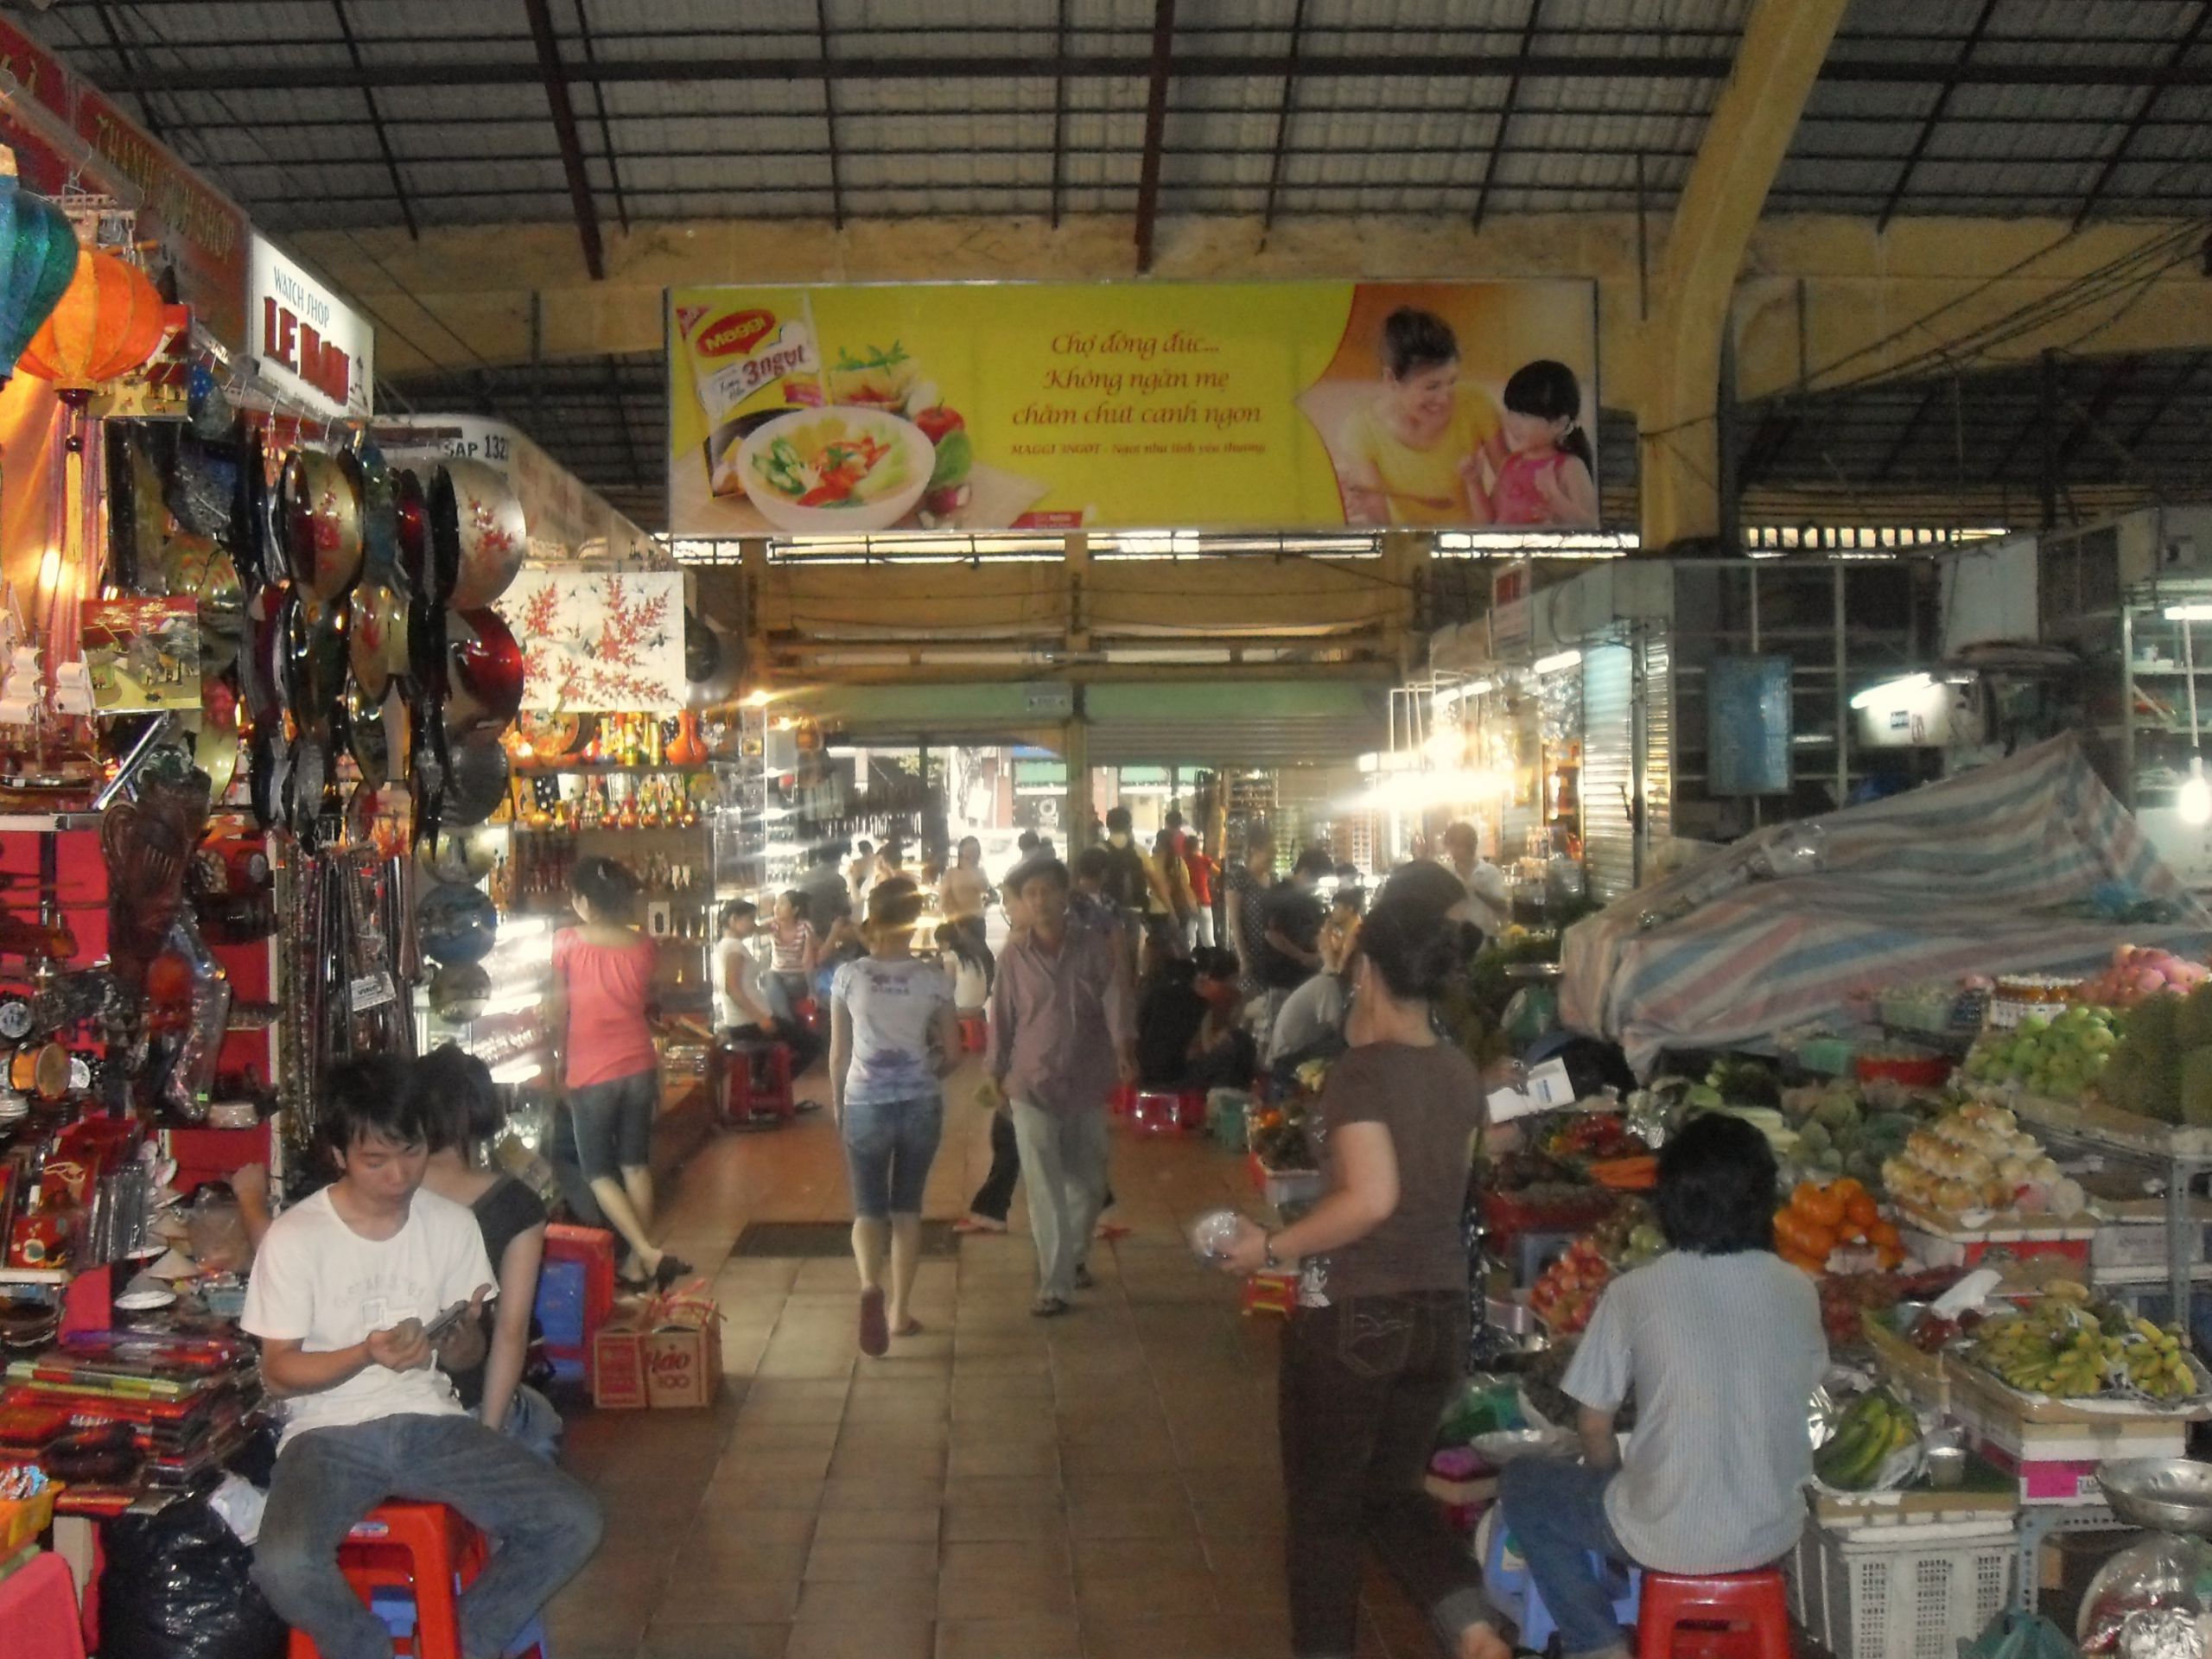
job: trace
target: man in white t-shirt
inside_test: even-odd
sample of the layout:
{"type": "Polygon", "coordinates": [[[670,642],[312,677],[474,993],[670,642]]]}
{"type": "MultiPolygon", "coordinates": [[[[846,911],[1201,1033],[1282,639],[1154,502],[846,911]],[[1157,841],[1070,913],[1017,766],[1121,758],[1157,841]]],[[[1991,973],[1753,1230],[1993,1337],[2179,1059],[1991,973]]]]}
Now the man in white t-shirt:
{"type": "Polygon", "coordinates": [[[487,1567],[461,1599],[461,1628],[467,1659],[493,1659],[596,1549],[603,1526],[596,1500],[574,1479],[468,1414],[457,1400],[426,1328],[455,1304],[480,1306],[497,1283],[470,1210],[420,1189],[428,1157],[426,1105],[405,1062],[385,1058],[354,1063],[328,1078],[320,1109],[338,1180],[277,1217],[263,1239],[250,1282],[241,1325],[261,1342],[263,1382],[284,1410],[284,1427],[258,1538],[253,1577],[278,1613],[312,1638],[325,1659],[389,1659],[391,1643],[383,1622],[364,1605],[337,1565],[339,1543],[376,1504],[392,1498],[448,1503],[497,1545],[487,1567]]]}

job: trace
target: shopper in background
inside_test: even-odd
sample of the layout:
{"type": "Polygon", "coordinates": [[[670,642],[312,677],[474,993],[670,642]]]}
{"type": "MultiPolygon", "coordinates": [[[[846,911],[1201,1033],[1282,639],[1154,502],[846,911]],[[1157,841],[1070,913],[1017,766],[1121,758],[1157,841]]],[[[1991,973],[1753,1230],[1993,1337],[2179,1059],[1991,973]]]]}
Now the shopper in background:
{"type": "Polygon", "coordinates": [[[1031,1224],[1039,1258],[1039,1288],[1031,1313],[1046,1318],[1067,1312],[1073,1291],[1090,1283],[1086,1259],[1093,1230],[1106,1200],[1109,1142],[1105,1104],[1112,1083],[1135,1079],[1129,986],[1107,937],[1069,924],[1069,872],[1055,860],[1027,867],[1018,885],[1028,928],[1005,950],[993,992],[987,1069],[993,1084],[1010,1103],[1022,1169],[1028,1180],[1031,1224]]]}
{"type": "Polygon", "coordinates": [[[1439,1419],[1459,1389],[1467,1338],[1467,1266],[1459,1225],[1473,1141],[1483,1124],[1482,1093],[1473,1065],[1434,1031],[1431,1008],[1464,960],[1460,925],[1414,906],[1378,904],[1363,924],[1355,960],[1349,1049],[1331,1068],[1317,1105],[1328,1167],[1326,1193],[1303,1218],[1272,1234],[1247,1221],[1224,1265],[1246,1276],[1265,1268],[1303,1269],[1299,1309],[1291,1319],[1280,1363],[1280,1430],[1286,1491],[1293,1651],[1309,1659],[1353,1654],[1364,1541],[1390,1567],[1461,1659],[1504,1659],[1470,1553],[1421,1488],[1439,1419]]]}
{"type": "Polygon", "coordinates": [[[1128,808],[1117,806],[1108,810],[1105,819],[1107,836],[1103,849],[1108,861],[1101,890],[1126,915],[1141,920],[1150,910],[1155,877],[1143,852],[1134,844],[1131,815],[1128,808]]]}
{"type": "MultiPolygon", "coordinates": [[[[985,1178],[974,1194],[965,1214],[954,1222],[954,1232],[963,1235],[1006,1233],[1014,1196],[1020,1176],[1019,1144],[1013,1125],[1011,1108],[1001,1091],[994,1091],[989,1131],[990,1164],[985,1178]]],[[[1028,913],[1020,899],[1020,886],[1027,867],[1018,863],[1007,874],[998,891],[1008,925],[1007,946],[1027,935],[1028,913]]],[[[991,983],[996,984],[996,966],[995,963],[991,983]]]]}
{"type": "Polygon", "coordinates": [[[1225,933],[1240,966],[1240,988],[1249,1000],[1259,995],[1262,991],[1260,972],[1264,944],[1266,898],[1274,884],[1273,836],[1265,825],[1256,823],[1248,827],[1243,855],[1224,871],[1225,933]]]}
{"type": "Polygon", "coordinates": [[[1510,921],[1511,906],[1510,885],[1503,870],[1481,855],[1478,831],[1473,824],[1460,820],[1447,826],[1442,835],[1444,855],[1440,861],[1460,880],[1467,893],[1468,915],[1488,938],[1496,938],[1510,921]]]}
{"type": "Polygon", "coordinates": [[[810,982],[818,948],[818,938],[809,912],[809,894],[799,889],[789,889],[778,895],[770,928],[770,972],[766,984],[771,1007],[779,1020],[796,1020],[811,994],[810,982]]]}
{"type": "Polygon", "coordinates": [[[581,1166],[603,1214],[630,1248],[630,1284],[671,1284],[690,1268],[652,1243],[655,1193],[651,1167],[652,1130],[660,1106],[659,1058],[653,1035],[658,946],[634,925],[640,888],[635,874],[610,857],[580,858],[571,876],[571,900],[582,925],[556,932],[551,950],[550,1027],[563,1036],[563,1079],[581,1166]]]}
{"type": "Polygon", "coordinates": [[[1221,867],[1204,849],[1195,836],[1185,834],[1184,857],[1187,883],[1193,907],[1189,918],[1188,943],[1192,950],[1213,947],[1216,942],[1215,906],[1215,883],[1221,867]]]}
{"type": "Polygon", "coordinates": [[[963,838],[957,845],[953,867],[946,871],[939,885],[940,912],[944,921],[969,933],[977,946],[988,950],[985,917],[994,888],[982,865],[982,847],[979,839],[972,836],[963,838]]]}
{"type": "Polygon", "coordinates": [[[387,1055],[348,1064],[321,1082],[319,1126],[338,1179],[273,1222],[253,1267],[239,1323],[261,1343],[261,1374],[269,1395],[281,1402],[285,1422],[254,1549],[253,1579],[276,1612],[330,1659],[390,1659],[391,1637],[339,1567],[339,1545],[375,1506],[392,1497],[449,1505],[489,1536],[490,1557],[458,1602],[462,1646],[471,1656],[505,1654],[535,1613],[594,1554],[604,1526],[597,1502],[577,1481],[466,1413],[434,1357],[425,1326],[454,1302],[481,1307],[496,1284],[478,1225],[467,1209],[423,1189],[429,1155],[426,1104],[404,1062],[387,1055]]]}
{"type": "Polygon", "coordinates": [[[505,1115],[486,1063],[448,1042],[413,1063],[412,1085],[423,1097],[429,1152],[423,1189],[467,1209],[476,1221],[498,1287],[497,1301],[467,1325],[476,1339],[476,1356],[447,1354],[446,1365],[461,1402],[488,1427],[506,1433],[549,1461],[556,1457],[563,1423],[550,1400],[524,1382],[548,1221],[543,1202],[529,1186],[505,1172],[486,1166],[485,1151],[505,1126],[505,1115]]]}
{"type": "Polygon", "coordinates": [[[925,1184],[943,1132],[942,1078],[957,1066],[960,1051],[951,980],[936,963],[912,955],[912,937],[922,905],[912,885],[886,881],[871,898],[867,927],[870,954],[840,969],[832,988],[830,1073],[832,1104],[845,1149],[855,1217],[851,1239],[861,1282],[858,1338],[862,1352],[876,1358],[887,1352],[888,1338],[919,1332],[909,1306],[918,1264],[920,1214],[925,1184]],[[888,1306],[883,1284],[887,1253],[890,1268],[888,1306]]]}
{"type": "Polygon", "coordinates": [[[798,885],[807,899],[806,917],[818,936],[825,936],[839,917],[852,914],[853,898],[842,869],[849,847],[841,843],[829,843],[812,849],[808,856],[808,869],[798,885]]]}
{"type": "Polygon", "coordinates": [[[995,970],[995,960],[987,948],[980,948],[969,932],[947,921],[938,925],[933,935],[942,964],[952,978],[955,1008],[961,1018],[986,1014],[990,983],[995,970]]]}
{"type": "MultiPolygon", "coordinates": [[[[789,991],[762,973],[754,943],[759,932],[757,906],[742,899],[725,904],[721,913],[722,932],[711,959],[718,1038],[726,1044],[746,1050],[779,1041],[789,1049],[791,1077],[802,1076],[822,1056],[822,1039],[791,1012],[789,991]]],[[[810,982],[803,976],[798,982],[803,994],[809,992],[810,982]]],[[[820,954],[810,951],[810,960],[820,954]]]]}
{"type": "Polygon", "coordinates": [[[1343,1049],[1344,1024],[1350,1006],[1351,973],[1364,896],[1358,888],[1339,889],[1332,897],[1331,910],[1319,937],[1323,967],[1287,996],[1272,1025],[1265,1051],[1266,1065],[1273,1071],[1315,1058],[1332,1058],[1343,1049]]]}
{"type": "Polygon", "coordinates": [[[1655,1204],[1671,1253],[1613,1281],[1599,1302],[1561,1385],[1579,1406],[1582,1461],[1537,1459],[1509,1467],[1499,1485],[1503,1514],[1568,1652],[1623,1658],[1628,1649],[1591,1555],[1671,1573],[1703,1575],[1759,1568],[1790,1553],[1806,1518],[1802,1491],[1813,1473],[1807,1404],[1827,1367],[1819,1300],[1812,1282],[1774,1254],[1771,1230],[1777,1166],[1769,1144],[1752,1125],[1717,1114],[1695,1120],[1662,1150],[1655,1204]],[[1624,1456],[1614,1434],[1618,1408],[1632,1393],[1639,1406],[1637,1429],[1624,1456]]]}
{"type": "Polygon", "coordinates": [[[1189,917],[1194,906],[1182,852],[1180,834],[1172,828],[1164,828],[1156,835],[1152,855],[1147,861],[1150,893],[1147,902],[1147,930],[1176,954],[1188,952],[1189,917]]]}
{"type": "Polygon", "coordinates": [[[1339,884],[1330,895],[1329,906],[1316,940],[1322,960],[1322,972],[1334,972],[1344,967],[1350,956],[1351,943],[1365,906],[1366,893],[1357,885],[1347,885],[1341,867],[1336,877],[1339,884]]]}
{"type": "Polygon", "coordinates": [[[1284,1000],[1324,965],[1318,938],[1326,913],[1318,891],[1320,880],[1332,872],[1334,864],[1325,850],[1310,847],[1298,855],[1289,877],[1267,894],[1259,976],[1267,999],[1256,1033],[1264,1048],[1284,1000]]]}
{"type": "Polygon", "coordinates": [[[854,857],[845,869],[849,899],[855,913],[863,902],[867,887],[874,876],[877,862],[875,848],[869,840],[861,839],[857,842],[854,857]]]}

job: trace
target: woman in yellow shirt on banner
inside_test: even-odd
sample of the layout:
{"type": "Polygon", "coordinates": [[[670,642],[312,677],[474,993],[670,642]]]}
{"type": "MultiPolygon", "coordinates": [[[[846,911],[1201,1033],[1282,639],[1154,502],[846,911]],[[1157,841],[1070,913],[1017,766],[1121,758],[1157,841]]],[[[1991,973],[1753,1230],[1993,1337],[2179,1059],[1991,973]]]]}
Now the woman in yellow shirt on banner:
{"type": "Polygon", "coordinates": [[[1432,313],[1409,307],[1393,311],[1384,323],[1380,350],[1384,383],[1381,394],[1347,419],[1338,450],[1348,518],[1351,522],[1414,525],[1460,525],[1488,522],[1486,499],[1470,487],[1479,477],[1478,457],[1485,448],[1498,449],[1499,415],[1487,394],[1462,380],[1459,344],[1451,326],[1432,313]]]}

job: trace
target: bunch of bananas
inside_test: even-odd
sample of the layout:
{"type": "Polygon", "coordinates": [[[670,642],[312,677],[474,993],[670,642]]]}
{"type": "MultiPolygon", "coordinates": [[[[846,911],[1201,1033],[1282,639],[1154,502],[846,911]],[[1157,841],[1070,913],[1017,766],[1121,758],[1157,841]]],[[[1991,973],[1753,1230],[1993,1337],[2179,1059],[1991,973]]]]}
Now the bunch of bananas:
{"type": "Polygon", "coordinates": [[[1864,1491],[1872,1485],[1891,1455],[1913,1442],[1919,1434],[1917,1421],[1911,1409],[1886,1389],[1876,1389],[1853,1402],[1837,1423],[1835,1433],[1815,1454],[1815,1474],[1827,1486],[1840,1491],[1864,1491]]]}
{"type": "Polygon", "coordinates": [[[2197,1393],[2198,1381],[2187,1357],[2187,1346],[2180,1326],[2161,1327],[2139,1316],[2132,1320],[2130,1333],[2124,1342],[2123,1368],[2113,1379],[2154,1399],[2171,1401],[2191,1397],[2197,1393]]]}
{"type": "Polygon", "coordinates": [[[2174,1400],[2193,1396],[2198,1387],[2179,1328],[2164,1329],[2120,1307],[2094,1305],[2085,1287],[2061,1281],[2028,1311],[2002,1313],[1982,1322],[1967,1352],[1974,1360],[2017,1390],[2064,1399],[2086,1397],[2113,1390],[2132,1389],[2154,1399],[2174,1400]]]}

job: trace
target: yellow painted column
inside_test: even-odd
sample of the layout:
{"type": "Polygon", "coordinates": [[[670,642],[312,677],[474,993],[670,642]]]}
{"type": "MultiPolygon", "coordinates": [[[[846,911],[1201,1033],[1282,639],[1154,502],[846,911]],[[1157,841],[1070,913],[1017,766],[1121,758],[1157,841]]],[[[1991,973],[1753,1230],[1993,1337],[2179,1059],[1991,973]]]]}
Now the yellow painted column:
{"type": "Polygon", "coordinates": [[[1716,415],[1723,331],[1728,325],[1735,282],[1771,184],[1848,0],[1755,0],[1731,76],[1717,100],[1674,216],[1651,318],[1641,332],[1643,393],[1638,410],[1642,546],[1649,553],[1666,553],[1713,537],[1720,524],[1716,415]]]}

